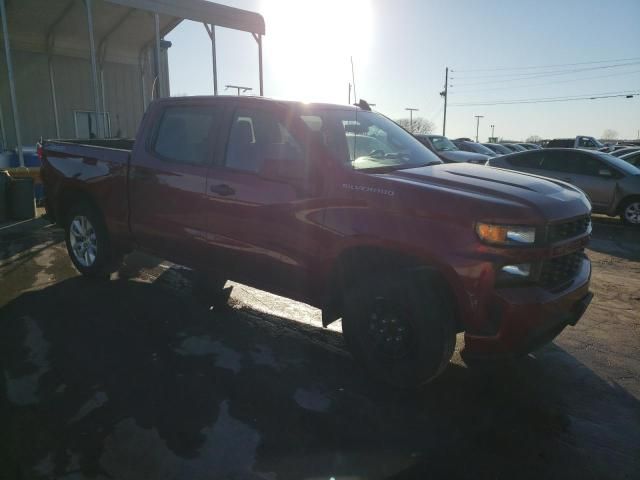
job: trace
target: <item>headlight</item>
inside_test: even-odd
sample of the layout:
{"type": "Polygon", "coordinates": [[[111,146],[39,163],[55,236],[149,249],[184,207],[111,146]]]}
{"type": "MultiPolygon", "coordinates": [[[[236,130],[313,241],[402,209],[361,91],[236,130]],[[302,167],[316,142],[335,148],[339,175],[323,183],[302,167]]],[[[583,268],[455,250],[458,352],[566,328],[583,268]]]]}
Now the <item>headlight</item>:
{"type": "Polygon", "coordinates": [[[487,243],[501,245],[531,245],[535,243],[535,236],[536,231],[535,227],[511,226],[497,225],[482,223],[476,224],[476,231],[480,239],[487,243]]]}

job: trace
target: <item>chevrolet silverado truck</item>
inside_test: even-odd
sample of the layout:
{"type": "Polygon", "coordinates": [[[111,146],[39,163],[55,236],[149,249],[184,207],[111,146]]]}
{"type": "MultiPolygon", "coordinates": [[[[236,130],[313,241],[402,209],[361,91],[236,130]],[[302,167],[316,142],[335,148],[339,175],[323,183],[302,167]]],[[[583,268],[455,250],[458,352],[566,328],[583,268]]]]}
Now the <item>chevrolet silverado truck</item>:
{"type": "Polygon", "coordinates": [[[87,276],[104,278],[117,269],[123,256],[136,248],[199,271],[213,297],[229,279],[320,307],[324,326],[340,318],[347,346],[370,374],[396,387],[412,387],[428,382],[444,370],[453,354],[457,333],[464,332],[464,359],[522,355],[553,339],[565,327],[576,323],[590,303],[590,262],[583,252],[591,233],[590,204],[581,190],[559,181],[472,164],[445,164],[400,126],[362,104],[358,107],[278,101],[260,98],[219,96],[160,99],[148,106],[135,140],[47,140],[40,147],[48,215],[63,227],[69,255],[77,270],[87,276]]]}
{"type": "Polygon", "coordinates": [[[574,138],[565,138],[549,140],[545,146],[545,148],[573,148],[580,149],[603,150],[603,149],[608,150],[607,146],[603,144],[593,137],[587,136],[577,136],[574,138]]]}

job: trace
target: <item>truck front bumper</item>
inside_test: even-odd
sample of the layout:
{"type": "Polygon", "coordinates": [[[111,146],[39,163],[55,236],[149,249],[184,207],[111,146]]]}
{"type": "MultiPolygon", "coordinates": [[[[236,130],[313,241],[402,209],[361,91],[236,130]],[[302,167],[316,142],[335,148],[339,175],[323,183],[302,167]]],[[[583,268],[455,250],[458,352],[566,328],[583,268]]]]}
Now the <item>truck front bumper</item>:
{"type": "Polygon", "coordinates": [[[482,335],[465,332],[465,346],[462,352],[463,357],[492,357],[515,356],[528,353],[551,341],[568,325],[575,325],[585,312],[593,297],[589,289],[591,270],[590,261],[585,256],[579,271],[570,286],[559,292],[550,292],[540,287],[507,288],[495,290],[490,303],[493,320],[497,326],[497,333],[492,335],[482,335]]]}

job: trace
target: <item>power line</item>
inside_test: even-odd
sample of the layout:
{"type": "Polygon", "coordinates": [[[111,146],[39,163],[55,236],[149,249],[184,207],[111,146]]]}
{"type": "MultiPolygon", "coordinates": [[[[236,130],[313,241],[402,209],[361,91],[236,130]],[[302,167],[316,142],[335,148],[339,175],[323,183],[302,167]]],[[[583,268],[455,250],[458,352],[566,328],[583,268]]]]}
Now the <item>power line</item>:
{"type": "Polygon", "coordinates": [[[501,82],[508,82],[526,80],[537,78],[547,77],[577,73],[596,70],[622,67],[640,64],[640,62],[632,62],[630,63],[602,66],[579,69],[557,71],[543,72],[532,74],[527,74],[529,76],[514,78],[487,80],[486,81],[457,84],[454,83],[452,86],[458,86],[477,85],[501,82]]]}
{"type": "Polygon", "coordinates": [[[453,72],[488,72],[495,71],[514,70],[535,69],[540,68],[563,67],[604,63],[610,63],[632,61],[640,60],[640,57],[632,57],[634,58],[615,59],[573,63],[555,64],[532,66],[508,67],[497,67],[482,69],[478,69],[450,70],[453,72]]]}
{"type": "Polygon", "coordinates": [[[451,104],[451,106],[486,106],[503,105],[516,104],[539,103],[546,103],[570,101],[585,100],[591,100],[607,98],[624,97],[628,98],[640,95],[639,91],[622,91],[620,92],[606,92],[591,94],[586,94],[575,96],[553,97],[522,99],[505,100],[490,102],[475,102],[451,104]]]}
{"type": "Polygon", "coordinates": [[[489,75],[478,75],[458,77],[451,77],[451,79],[464,79],[487,78],[497,78],[508,77],[521,78],[542,75],[552,75],[558,73],[572,72],[570,73],[603,69],[621,67],[640,64],[640,61],[633,62],[619,63],[588,67],[584,67],[573,69],[565,69],[546,71],[516,73],[512,73],[489,75]]]}
{"type": "MultiPolygon", "coordinates": [[[[613,76],[630,75],[640,73],[640,70],[633,70],[635,71],[619,72],[603,75],[562,80],[554,80],[543,83],[530,84],[522,85],[506,86],[467,90],[455,90],[460,93],[493,91],[496,90],[501,90],[519,88],[524,88],[564,83],[604,78],[615,77],[613,76]]],[[[454,87],[450,84],[450,88],[454,87]]]]}

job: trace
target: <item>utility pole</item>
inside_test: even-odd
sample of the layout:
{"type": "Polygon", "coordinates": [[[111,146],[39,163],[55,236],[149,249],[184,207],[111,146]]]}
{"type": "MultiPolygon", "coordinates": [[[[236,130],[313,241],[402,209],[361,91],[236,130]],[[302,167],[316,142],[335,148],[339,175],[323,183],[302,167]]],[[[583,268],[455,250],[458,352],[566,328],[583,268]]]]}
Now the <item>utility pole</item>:
{"type": "Polygon", "coordinates": [[[227,85],[225,86],[225,90],[226,90],[230,88],[237,89],[237,95],[240,96],[242,90],[242,93],[244,93],[248,91],[250,91],[253,89],[250,87],[241,86],[233,85],[227,85]]]}
{"type": "Polygon", "coordinates": [[[495,126],[493,123],[491,126],[491,133],[492,131],[491,137],[494,138],[494,130],[495,126]]]}
{"type": "Polygon", "coordinates": [[[476,121],[477,119],[476,134],[476,142],[478,142],[479,124],[479,122],[480,118],[484,118],[484,116],[480,115],[475,115],[476,121]]]}
{"type": "Polygon", "coordinates": [[[350,82],[348,85],[348,101],[347,105],[351,105],[351,90],[352,86],[350,82]]]}
{"type": "Polygon", "coordinates": [[[444,110],[443,127],[443,131],[442,135],[445,136],[446,132],[446,121],[447,111],[448,89],[448,67],[446,67],[445,72],[445,82],[444,89],[440,94],[444,99],[444,110]]]}
{"type": "Polygon", "coordinates": [[[415,108],[406,108],[404,109],[410,112],[410,130],[412,134],[413,132],[413,121],[412,119],[413,111],[419,111],[419,109],[415,108]]]}

